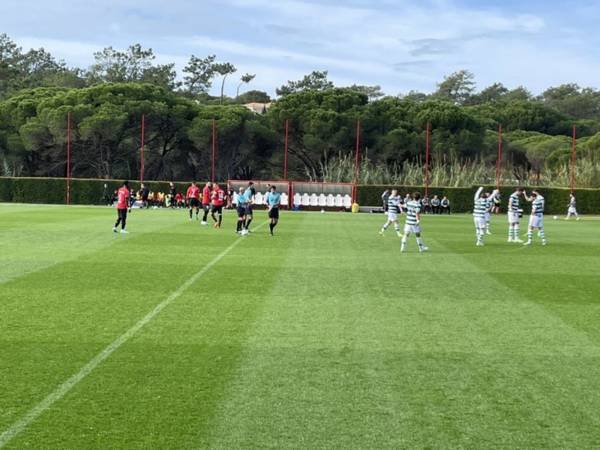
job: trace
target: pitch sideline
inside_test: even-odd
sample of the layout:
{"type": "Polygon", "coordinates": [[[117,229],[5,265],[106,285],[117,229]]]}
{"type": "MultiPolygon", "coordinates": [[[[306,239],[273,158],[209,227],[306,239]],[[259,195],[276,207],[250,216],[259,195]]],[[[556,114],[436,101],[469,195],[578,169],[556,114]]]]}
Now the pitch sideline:
{"type": "MultiPolygon", "coordinates": [[[[62,399],[68,392],[93,371],[114,352],[135,335],[165,308],[179,297],[191,286],[241,242],[244,238],[239,237],[228,247],[216,256],[201,269],[189,278],[176,290],[141,319],[106,347],[75,374],[59,386],[45,398],[14,423],[0,435],[0,448],[2,448],[16,436],[24,430],[56,402],[62,399]]],[[[254,229],[258,229],[268,222],[263,222],[254,229]]]]}

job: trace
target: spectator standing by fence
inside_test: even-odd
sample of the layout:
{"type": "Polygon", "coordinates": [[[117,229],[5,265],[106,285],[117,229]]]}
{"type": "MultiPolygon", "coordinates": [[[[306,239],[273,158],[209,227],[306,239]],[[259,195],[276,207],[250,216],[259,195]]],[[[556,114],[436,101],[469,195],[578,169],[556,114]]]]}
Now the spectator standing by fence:
{"type": "Polygon", "coordinates": [[[148,208],[149,206],[149,202],[148,202],[150,191],[148,187],[143,183],[141,185],[140,191],[142,203],[142,207],[148,208]]]}
{"type": "Polygon", "coordinates": [[[109,194],[108,187],[107,183],[104,183],[103,188],[103,201],[106,205],[110,206],[112,203],[112,198],[109,194]]]}
{"type": "Polygon", "coordinates": [[[177,206],[176,201],[177,191],[175,186],[173,182],[170,182],[169,191],[170,201],[170,205],[173,209],[174,208],[177,206]]]}

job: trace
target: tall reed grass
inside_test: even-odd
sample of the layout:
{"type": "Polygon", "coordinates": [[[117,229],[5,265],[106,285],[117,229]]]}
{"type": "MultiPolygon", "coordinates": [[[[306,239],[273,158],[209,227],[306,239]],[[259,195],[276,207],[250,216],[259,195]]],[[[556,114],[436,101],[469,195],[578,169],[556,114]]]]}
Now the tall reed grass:
{"type": "MultiPolygon", "coordinates": [[[[435,160],[430,163],[429,176],[429,182],[431,186],[465,187],[482,184],[492,185],[496,183],[496,165],[479,159],[469,160],[450,159],[444,162],[435,160]]],[[[424,164],[420,161],[388,165],[374,162],[366,156],[361,160],[358,180],[359,184],[402,185],[425,185],[425,175],[424,164]]],[[[501,169],[500,185],[535,185],[551,187],[570,187],[570,168],[568,163],[561,164],[551,168],[547,167],[538,172],[506,162],[501,169]]],[[[321,165],[323,182],[352,182],[355,177],[355,167],[354,158],[347,154],[341,154],[321,165]]],[[[576,187],[591,188],[600,188],[600,162],[596,162],[589,159],[581,159],[576,162],[574,174],[576,187]]]]}

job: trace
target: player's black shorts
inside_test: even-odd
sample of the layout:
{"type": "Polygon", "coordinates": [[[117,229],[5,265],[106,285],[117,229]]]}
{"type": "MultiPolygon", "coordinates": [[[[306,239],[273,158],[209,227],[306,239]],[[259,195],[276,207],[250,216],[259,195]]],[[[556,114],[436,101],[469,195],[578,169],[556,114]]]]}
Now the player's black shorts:
{"type": "Polygon", "coordinates": [[[218,206],[216,205],[212,205],[211,208],[211,212],[213,213],[222,214],[223,207],[222,205],[218,206]]]}
{"type": "Polygon", "coordinates": [[[245,214],[248,215],[252,215],[253,213],[253,208],[251,204],[249,204],[245,206],[245,214]]]}
{"type": "Polygon", "coordinates": [[[200,207],[200,203],[199,199],[192,198],[189,200],[189,204],[190,208],[198,208],[200,207]]]}
{"type": "Polygon", "coordinates": [[[211,210],[211,204],[204,204],[203,202],[202,206],[204,210],[209,211],[211,210]]]}
{"type": "Polygon", "coordinates": [[[246,215],[246,206],[244,205],[237,207],[237,211],[238,217],[242,218],[243,217],[246,215]]]}
{"type": "Polygon", "coordinates": [[[271,219],[279,219],[279,209],[278,207],[274,207],[270,209],[268,213],[268,217],[271,219]]]}
{"type": "Polygon", "coordinates": [[[128,211],[127,209],[118,209],[118,218],[124,221],[125,219],[126,221],[128,211]]]}

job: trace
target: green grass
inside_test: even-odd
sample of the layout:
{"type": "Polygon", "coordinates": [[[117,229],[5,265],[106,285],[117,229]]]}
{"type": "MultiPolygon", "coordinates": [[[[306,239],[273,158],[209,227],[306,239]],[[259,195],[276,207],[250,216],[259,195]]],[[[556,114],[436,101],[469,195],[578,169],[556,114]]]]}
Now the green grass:
{"type": "MultiPolygon", "coordinates": [[[[114,210],[100,208],[0,205],[0,435],[237,239],[243,240],[138,332],[5,446],[9,448],[61,449],[342,448],[599,448],[600,440],[600,221],[593,218],[572,222],[547,220],[548,247],[506,244],[506,217],[495,217],[485,248],[475,248],[472,220],[469,216],[424,217],[424,237],[432,252],[418,255],[413,238],[405,255],[391,229],[384,239],[377,234],[383,215],[284,213],[275,238],[268,237],[266,225],[243,239],[234,234],[233,214],[226,214],[223,230],[216,230],[187,222],[184,211],[135,211],[130,217],[130,236],[113,235],[114,210]]],[[[260,211],[254,223],[258,226],[266,220],[260,211]]]]}

